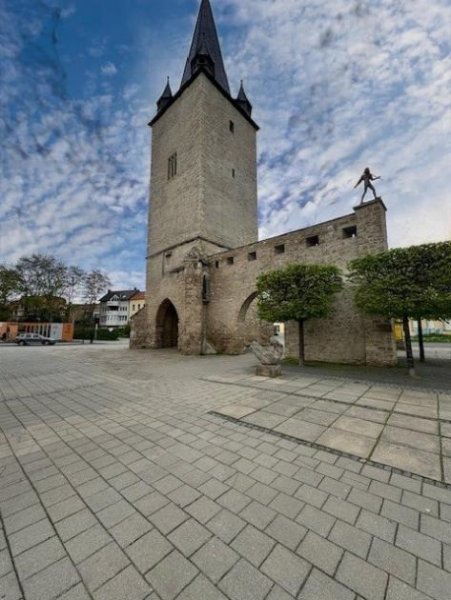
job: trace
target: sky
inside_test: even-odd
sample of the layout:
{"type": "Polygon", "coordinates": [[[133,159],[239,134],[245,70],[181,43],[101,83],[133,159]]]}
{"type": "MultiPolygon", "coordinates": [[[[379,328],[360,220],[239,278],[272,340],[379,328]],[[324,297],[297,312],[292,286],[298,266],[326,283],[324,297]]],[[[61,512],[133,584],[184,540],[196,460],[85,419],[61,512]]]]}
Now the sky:
{"type": "MultiPolygon", "coordinates": [[[[360,199],[360,191],[352,189],[366,165],[382,178],[375,187],[387,206],[389,246],[402,246],[451,239],[451,5],[449,0],[211,0],[232,93],[237,94],[241,78],[254,109],[253,117],[261,127],[258,139],[259,235],[263,238],[307,226],[351,212],[360,199]]],[[[199,0],[0,0],[0,263],[12,264],[22,256],[37,253],[49,254],[86,269],[100,269],[109,274],[114,288],[144,288],[150,160],[150,131],[147,125],[155,113],[155,104],[169,76],[174,93],[179,87],[198,11],[199,0]]]]}

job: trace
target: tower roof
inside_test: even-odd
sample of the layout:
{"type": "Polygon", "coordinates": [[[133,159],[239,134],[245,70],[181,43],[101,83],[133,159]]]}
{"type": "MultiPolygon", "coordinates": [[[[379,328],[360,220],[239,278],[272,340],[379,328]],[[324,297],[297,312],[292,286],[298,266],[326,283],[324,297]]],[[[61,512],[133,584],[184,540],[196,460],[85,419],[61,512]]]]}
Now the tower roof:
{"type": "Polygon", "coordinates": [[[186,63],[181,83],[182,87],[194,74],[194,68],[196,64],[196,60],[199,55],[204,55],[206,51],[214,66],[213,72],[213,76],[217,83],[230,95],[230,90],[221,52],[219,40],[211,7],[209,0],[202,0],[190,50],[186,63]]]}

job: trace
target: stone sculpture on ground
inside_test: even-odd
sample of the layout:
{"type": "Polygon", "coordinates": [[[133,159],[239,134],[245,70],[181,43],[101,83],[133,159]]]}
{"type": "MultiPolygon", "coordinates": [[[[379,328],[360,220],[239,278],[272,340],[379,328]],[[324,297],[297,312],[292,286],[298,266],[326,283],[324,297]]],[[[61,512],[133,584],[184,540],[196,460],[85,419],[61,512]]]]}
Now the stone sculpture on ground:
{"type": "Polygon", "coordinates": [[[275,335],[270,340],[270,344],[266,346],[262,346],[258,341],[253,341],[250,346],[251,349],[261,364],[256,366],[256,375],[274,378],[281,375],[281,368],[280,363],[283,357],[284,347],[275,335]]]}

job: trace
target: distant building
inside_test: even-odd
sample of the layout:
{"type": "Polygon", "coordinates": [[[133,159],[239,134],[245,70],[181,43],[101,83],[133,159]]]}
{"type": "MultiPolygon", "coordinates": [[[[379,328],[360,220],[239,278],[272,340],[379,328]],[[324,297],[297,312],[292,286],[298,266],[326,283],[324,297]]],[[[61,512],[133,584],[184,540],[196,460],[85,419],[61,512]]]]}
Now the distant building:
{"type": "Polygon", "coordinates": [[[135,288],[131,290],[110,290],[100,299],[98,307],[98,313],[101,327],[109,328],[124,327],[128,324],[130,317],[140,310],[145,304],[145,298],[144,293],[135,288]]]}

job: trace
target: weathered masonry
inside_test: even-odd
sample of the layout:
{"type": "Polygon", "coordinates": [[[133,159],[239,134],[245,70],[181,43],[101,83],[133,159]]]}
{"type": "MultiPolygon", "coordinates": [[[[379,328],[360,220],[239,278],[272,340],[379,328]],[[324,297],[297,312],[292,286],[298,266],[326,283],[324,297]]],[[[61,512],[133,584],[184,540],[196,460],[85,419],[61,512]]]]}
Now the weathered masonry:
{"type": "MultiPolygon", "coordinates": [[[[152,122],[152,160],[146,307],[133,320],[131,347],[178,347],[182,353],[199,354],[210,352],[241,353],[253,339],[266,340],[272,327],[256,319],[255,282],[260,273],[296,262],[334,264],[345,270],[350,259],[387,248],[385,206],[380,198],[354,208],[351,214],[321,224],[258,242],[257,223],[257,172],[256,135],[259,128],[252,118],[252,107],[242,85],[236,98],[231,95],[209,0],[203,0],[180,87],[174,95],[168,83],[157,104],[157,113],[152,122]]],[[[364,318],[354,306],[350,289],[346,287],[337,298],[334,316],[329,319],[312,321],[306,324],[306,360],[384,365],[394,364],[396,356],[391,326],[387,320],[364,318]]],[[[297,356],[297,329],[292,323],[286,326],[287,355],[297,356]]]]}

